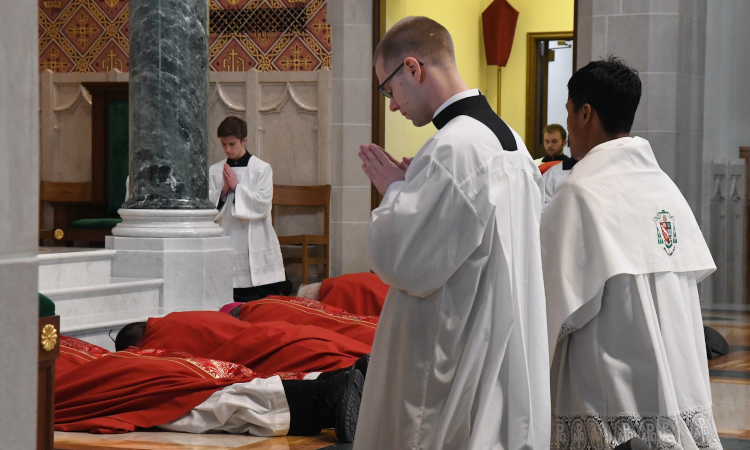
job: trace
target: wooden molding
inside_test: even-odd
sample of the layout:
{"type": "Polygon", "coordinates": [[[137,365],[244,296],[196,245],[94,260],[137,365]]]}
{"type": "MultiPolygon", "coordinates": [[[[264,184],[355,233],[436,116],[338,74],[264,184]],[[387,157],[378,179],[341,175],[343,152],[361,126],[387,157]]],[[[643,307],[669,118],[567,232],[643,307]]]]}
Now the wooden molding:
{"type": "Polygon", "coordinates": [[[81,84],[90,92],[92,100],[92,148],[91,159],[92,193],[91,200],[98,203],[106,203],[109,193],[109,186],[108,181],[109,175],[109,104],[113,101],[128,101],[129,82],[85,82],[81,84]]]}
{"type": "MultiPolygon", "coordinates": [[[[525,143],[532,157],[536,158],[538,150],[536,143],[541,133],[541,129],[537,130],[535,122],[536,112],[536,103],[538,94],[536,85],[537,73],[537,68],[535,63],[537,58],[537,43],[541,41],[554,40],[570,40],[574,38],[574,32],[568,31],[554,32],[527,33],[527,65],[526,90],[527,94],[526,99],[526,112],[525,143]]],[[[574,50],[577,45],[574,40],[574,50]]]]}
{"type": "Polygon", "coordinates": [[[45,326],[50,325],[57,331],[57,337],[54,347],[49,351],[45,351],[40,344],[37,344],[38,350],[37,406],[37,450],[52,450],[54,446],[54,411],[55,361],[60,355],[59,335],[60,329],[60,317],[56,315],[38,319],[37,338],[38,340],[45,326]]]}
{"type": "Polygon", "coordinates": [[[578,43],[577,45],[578,39],[578,22],[579,16],[578,12],[579,2],[578,0],[574,0],[574,19],[573,42],[574,40],[573,49],[573,60],[572,73],[575,73],[577,70],[577,55],[578,43]]]}
{"type": "Polygon", "coordinates": [[[40,199],[44,201],[57,202],[88,202],[92,200],[92,182],[77,183],[55,182],[42,181],[40,188],[40,199]]]}
{"type": "MultiPolygon", "coordinates": [[[[750,221],[750,207],[746,203],[745,208],[745,221],[744,232],[745,236],[744,251],[745,270],[744,277],[744,283],[743,302],[745,305],[750,304],[750,221]]],[[[750,192],[750,146],[746,147],[740,147],[739,152],[740,158],[744,159],[746,168],[745,181],[745,193],[746,198],[750,192]]]]}
{"type": "Polygon", "coordinates": [[[114,91],[118,91],[128,93],[129,91],[129,84],[128,80],[123,82],[82,82],[81,84],[91,93],[98,91],[110,92],[114,91]]]}
{"type": "MultiPolygon", "coordinates": [[[[373,65],[372,76],[371,128],[372,138],[372,143],[378,144],[381,148],[385,148],[385,103],[381,95],[378,91],[379,84],[373,65]]],[[[380,40],[385,33],[386,4],[386,0],[373,0],[372,45],[373,53],[380,40]]],[[[382,200],[382,197],[373,184],[371,186],[371,210],[377,208],[382,200]]]]}

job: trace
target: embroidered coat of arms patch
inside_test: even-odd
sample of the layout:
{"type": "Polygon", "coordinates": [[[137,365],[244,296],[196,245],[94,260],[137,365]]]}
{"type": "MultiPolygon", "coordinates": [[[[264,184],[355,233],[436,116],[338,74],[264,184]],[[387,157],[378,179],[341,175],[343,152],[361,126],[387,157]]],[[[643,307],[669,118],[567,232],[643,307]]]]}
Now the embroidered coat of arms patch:
{"type": "Polygon", "coordinates": [[[667,255],[671,256],[674,252],[676,250],[677,238],[675,226],[675,218],[668,212],[662,209],[653,219],[657,229],[657,243],[662,246],[667,255]]]}

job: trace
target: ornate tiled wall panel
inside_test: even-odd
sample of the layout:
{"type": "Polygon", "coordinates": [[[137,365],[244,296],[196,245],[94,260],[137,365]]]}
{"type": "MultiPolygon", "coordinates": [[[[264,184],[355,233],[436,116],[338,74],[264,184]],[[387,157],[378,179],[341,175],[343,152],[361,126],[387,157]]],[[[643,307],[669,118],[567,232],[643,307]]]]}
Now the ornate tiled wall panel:
{"type": "MultiPolygon", "coordinates": [[[[209,29],[209,48],[210,70],[217,72],[242,72],[254,68],[262,72],[293,71],[312,71],[331,66],[331,28],[327,21],[327,0],[210,0],[209,29]]],[[[80,72],[108,72],[114,69],[124,72],[129,71],[129,0],[39,0],[39,71],[49,69],[57,73],[80,72]]]]}

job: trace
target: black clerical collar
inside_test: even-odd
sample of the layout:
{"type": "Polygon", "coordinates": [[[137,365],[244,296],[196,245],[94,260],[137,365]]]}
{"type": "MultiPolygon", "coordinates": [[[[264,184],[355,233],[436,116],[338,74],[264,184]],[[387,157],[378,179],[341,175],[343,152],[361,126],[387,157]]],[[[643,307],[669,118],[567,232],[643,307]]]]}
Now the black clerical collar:
{"type": "Polygon", "coordinates": [[[565,161],[572,158],[569,157],[563,153],[559,154],[561,155],[552,156],[546,155],[542,160],[543,163],[554,161],[565,161]]]}
{"type": "Polygon", "coordinates": [[[573,158],[569,157],[566,158],[561,164],[562,166],[562,170],[567,171],[571,170],[573,167],[578,161],[573,158]]]}
{"type": "Polygon", "coordinates": [[[231,167],[246,167],[248,164],[251,157],[251,154],[245,150],[245,154],[240,158],[236,160],[233,160],[228,158],[227,160],[227,164],[231,167]]]}
{"type": "Polygon", "coordinates": [[[457,101],[449,105],[434,118],[432,122],[437,129],[441,129],[456,117],[463,115],[471,117],[487,126],[498,138],[503,149],[507,151],[514,151],[518,148],[512,131],[498,115],[493,111],[486,98],[482,95],[478,95],[465,98],[457,101]]]}

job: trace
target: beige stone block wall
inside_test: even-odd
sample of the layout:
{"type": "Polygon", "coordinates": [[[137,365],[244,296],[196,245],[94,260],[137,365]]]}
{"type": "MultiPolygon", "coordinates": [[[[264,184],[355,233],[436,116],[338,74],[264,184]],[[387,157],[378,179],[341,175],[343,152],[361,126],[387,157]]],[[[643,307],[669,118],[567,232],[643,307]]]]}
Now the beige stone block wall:
{"type": "Polygon", "coordinates": [[[328,16],[332,29],[332,128],[331,132],[332,226],[333,240],[331,249],[332,263],[332,275],[370,271],[367,244],[370,213],[371,184],[361,169],[361,162],[357,156],[359,145],[371,143],[371,95],[373,71],[371,58],[372,52],[372,0],[329,0],[328,16]]]}
{"type": "Polygon", "coordinates": [[[643,85],[641,102],[637,111],[631,135],[642,137],[650,141],[660,165],[681,189],[697,216],[701,215],[701,198],[704,76],[705,72],[706,0],[578,0],[577,67],[582,67],[591,61],[612,54],[621,58],[639,71],[643,85]]]}

